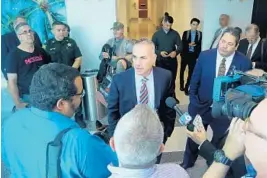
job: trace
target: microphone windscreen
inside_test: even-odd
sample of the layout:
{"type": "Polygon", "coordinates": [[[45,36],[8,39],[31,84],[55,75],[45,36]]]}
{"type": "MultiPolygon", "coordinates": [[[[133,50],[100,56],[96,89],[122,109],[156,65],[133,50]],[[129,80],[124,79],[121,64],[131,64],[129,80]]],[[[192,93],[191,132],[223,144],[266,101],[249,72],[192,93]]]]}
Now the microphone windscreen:
{"type": "Polygon", "coordinates": [[[178,104],[176,100],[172,97],[168,97],[165,101],[165,103],[168,107],[173,109],[176,105],[177,104],[178,104]]]}

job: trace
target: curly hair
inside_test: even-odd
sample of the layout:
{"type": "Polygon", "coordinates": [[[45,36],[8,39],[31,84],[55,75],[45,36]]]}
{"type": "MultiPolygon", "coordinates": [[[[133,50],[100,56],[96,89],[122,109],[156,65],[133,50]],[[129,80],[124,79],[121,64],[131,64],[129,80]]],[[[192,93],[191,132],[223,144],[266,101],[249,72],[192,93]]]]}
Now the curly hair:
{"type": "Polygon", "coordinates": [[[41,110],[49,111],[53,111],[55,107],[58,100],[61,99],[68,100],[77,93],[77,88],[74,83],[75,79],[81,75],[78,70],[66,65],[62,64],[54,63],[49,63],[51,64],[43,65],[34,75],[30,87],[30,95],[31,105],[41,110]]]}

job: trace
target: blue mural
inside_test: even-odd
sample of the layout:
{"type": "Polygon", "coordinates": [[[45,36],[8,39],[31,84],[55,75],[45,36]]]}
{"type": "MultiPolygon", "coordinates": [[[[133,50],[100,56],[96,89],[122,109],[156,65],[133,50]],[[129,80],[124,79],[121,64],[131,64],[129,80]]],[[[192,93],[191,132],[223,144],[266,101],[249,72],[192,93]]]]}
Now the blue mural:
{"type": "Polygon", "coordinates": [[[1,0],[2,13],[1,26],[2,34],[9,33],[7,32],[13,31],[12,23],[16,17],[16,16],[21,15],[25,16],[29,24],[35,32],[37,32],[43,44],[49,39],[53,37],[51,30],[51,26],[54,21],[61,21],[66,23],[66,15],[65,0],[1,0]]]}

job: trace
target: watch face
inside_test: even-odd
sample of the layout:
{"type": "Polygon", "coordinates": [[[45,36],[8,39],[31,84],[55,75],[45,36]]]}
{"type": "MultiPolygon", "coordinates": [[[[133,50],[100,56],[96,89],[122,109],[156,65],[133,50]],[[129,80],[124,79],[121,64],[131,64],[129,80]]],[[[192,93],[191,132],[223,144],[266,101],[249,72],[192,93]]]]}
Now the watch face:
{"type": "Polygon", "coordinates": [[[222,160],[222,158],[223,160],[225,156],[223,151],[221,150],[217,150],[214,155],[214,160],[217,162],[221,162],[222,160]]]}

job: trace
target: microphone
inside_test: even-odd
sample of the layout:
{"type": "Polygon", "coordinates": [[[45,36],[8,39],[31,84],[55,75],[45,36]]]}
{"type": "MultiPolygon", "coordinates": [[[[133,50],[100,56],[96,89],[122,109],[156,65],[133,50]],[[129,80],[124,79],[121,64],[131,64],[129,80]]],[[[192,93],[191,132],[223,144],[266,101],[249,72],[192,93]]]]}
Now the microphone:
{"type": "Polygon", "coordinates": [[[169,108],[174,109],[179,117],[178,122],[179,120],[179,123],[183,126],[187,126],[187,129],[192,132],[194,131],[194,125],[190,122],[193,120],[191,116],[190,116],[188,112],[183,113],[177,105],[178,104],[176,100],[172,97],[168,97],[165,101],[165,103],[169,108]]]}

